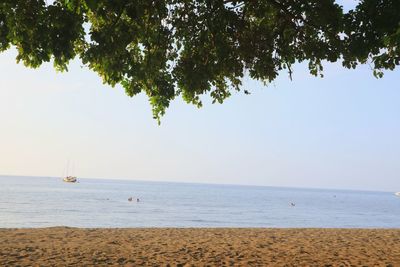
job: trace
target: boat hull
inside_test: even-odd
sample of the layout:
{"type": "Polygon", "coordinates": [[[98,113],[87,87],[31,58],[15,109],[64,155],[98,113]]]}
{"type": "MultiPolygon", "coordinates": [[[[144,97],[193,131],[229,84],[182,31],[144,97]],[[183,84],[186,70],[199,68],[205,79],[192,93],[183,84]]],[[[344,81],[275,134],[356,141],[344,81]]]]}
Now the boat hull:
{"type": "Polygon", "coordinates": [[[77,181],[76,177],[70,176],[63,178],[64,183],[65,182],[72,183],[78,182],[77,181]]]}

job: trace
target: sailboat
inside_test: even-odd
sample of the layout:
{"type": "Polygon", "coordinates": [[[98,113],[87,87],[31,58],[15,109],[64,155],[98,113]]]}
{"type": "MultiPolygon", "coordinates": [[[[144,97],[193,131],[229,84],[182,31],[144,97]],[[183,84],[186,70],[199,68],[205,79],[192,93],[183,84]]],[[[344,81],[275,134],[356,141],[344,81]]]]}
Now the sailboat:
{"type": "Polygon", "coordinates": [[[69,161],[68,159],[66,173],[67,174],[63,179],[64,182],[72,183],[76,183],[77,181],[77,177],[75,176],[68,175],[69,167],[69,161]]]}
{"type": "Polygon", "coordinates": [[[67,176],[63,178],[63,181],[66,182],[74,183],[77,182],[77,178],[74,176],[67,176]]]}
{"type": "Polygon", "coordinates": [[[395,195],[399,197],[400,197],[400,192],[396,192],[395,195]]]}

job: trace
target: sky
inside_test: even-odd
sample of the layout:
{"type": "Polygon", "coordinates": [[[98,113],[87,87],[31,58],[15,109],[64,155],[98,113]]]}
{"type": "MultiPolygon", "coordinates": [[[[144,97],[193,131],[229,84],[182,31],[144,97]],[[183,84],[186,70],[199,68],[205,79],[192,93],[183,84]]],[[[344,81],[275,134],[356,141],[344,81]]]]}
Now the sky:
{"type": "Polygon", "coordinates": [[[0,55],[0,174],[7,175],[47,176],[60,177],[65,174],[67,160],[71,162],[70,172],[78,177],[97,178],[256,185],[371,190],[400,191],[400,85],[400,70],[386,73],[383,79],[375,79],[368,64],[352,71],[342,68],[339,63],[325,65],[324,78],[315,78],[309,74],[305,65],[296,65],[292,82],[284,71],[275,82],[266,86],[245,78],[243,89],[250,91],[251,95],[236,93],[223,104],[211,104],[210,98],[205,98],[204,108],[199,109],[178,99],[174,101],[163,118],[160,127],[152,118],[151,109],[146,97],[142,95],[131,98],[126,96],[122,88],[103,85],[100,78],[77,61],[72,62],[67,73],[57,73],[49,63],[34,71],[15,62],[16,51],[12,49],[0,55]]]}

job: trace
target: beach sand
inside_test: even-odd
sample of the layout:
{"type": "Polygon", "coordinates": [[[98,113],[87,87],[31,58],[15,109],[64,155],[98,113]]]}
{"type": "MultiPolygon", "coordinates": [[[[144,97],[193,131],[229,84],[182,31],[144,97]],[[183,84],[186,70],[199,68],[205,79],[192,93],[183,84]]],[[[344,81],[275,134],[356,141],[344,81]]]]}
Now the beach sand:
{"type": "Polygon", "coordinates": [[[107,265],[138,266],[322,266],[400,266],[400,230],[344,229],[229,229],[196,228],[179,229],[174,228],[126,229],[86,229],[58,227],[38,229],[0,229],[0,266],[102,266],[107,265]]]}

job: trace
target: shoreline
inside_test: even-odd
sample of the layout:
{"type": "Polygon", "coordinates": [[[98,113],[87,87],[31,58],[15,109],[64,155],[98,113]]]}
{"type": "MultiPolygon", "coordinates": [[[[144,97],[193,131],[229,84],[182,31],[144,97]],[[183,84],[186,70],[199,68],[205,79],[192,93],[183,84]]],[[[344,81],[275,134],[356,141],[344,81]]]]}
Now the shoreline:
{"type": "Polygon", "coordinates": [[[0,228],[0,266],[57,265],[81,266],[86,265],[155,266],[206,266],[330,266],[400,266],[400,229],[370,228],[366,229],[356,228],[92,228],[51,227],[47,228],[0,228]]]}

